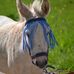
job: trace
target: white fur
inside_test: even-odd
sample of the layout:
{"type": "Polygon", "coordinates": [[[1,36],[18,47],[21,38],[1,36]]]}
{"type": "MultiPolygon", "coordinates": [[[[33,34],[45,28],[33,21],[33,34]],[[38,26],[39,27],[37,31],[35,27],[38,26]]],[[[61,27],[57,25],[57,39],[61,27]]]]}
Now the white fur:
{"type": "MultiPolygon", "coordinates": [[[[16,0],[18,10],[20,14],[19,13],[20,17],[20,21],[17,22],[5,16],[0,16],[0,71],[5,73],[6,74],[42,74],[42,70],[32,64],[32,61],[30,55],[29,56],[28,52],[24,52],[22,48],[22,31],[25,25],[26,20],[34,17],[42,17],[41,13],[40,15],[35,12],[34,7],[38,10],[38,7],[40,7],[39,10],[40,11],[42,11],[41,8],[42,3],[41,5],[37,7],[34,6],[37,6],[36,3],[37,2],[34,2],[31,9],[29,7],[29,10],[26,6],[22,5],[21,0],[16,0]],[[27,8],[27,12],[26,10],[27,8]]],[[[41,26],[38,26],[37,33],[34,40],[36,42],[34,42],[35,44],[34,48],[37,48],[32,50],[34,51],[32,52],[35,52],[36,49],[38,50],[38,48],[42,50],[39,50],[40,51],[44,51],[47,49],[47,45],[45,42],[43,45],[43,40],[44,38],[41,26]],[[39,45],[41,47],[38,47],[39,45]],[[44,48],[45,50],[43,50],[44,48]]],[[[39,3],[39,2],[37,3],[38,5],[39,3]]],[[[44,18],[44,15],[43,16],[44,18]]]]}
{"type": "MultiPolygon", "coordinates": [[[[42,71],[41,71],[37,68],[33,68],[33,64],[31,63],[31,59],[29,54],[27,53],[29,52],[24,52],[22,48],[22,32],[25,25],[26,20],[25,22],[25,20],[21,22],[15,22],[15,21],[10,19],[10,18],[3,16],[0,18],[1,19],[0,24],[0,60],[1,60],[0,63],[0,71],[2,69],[4,71],[7,71],[8,73],[8,69],[10,72],[10,74],[28,74],[33,74],[33,71],[32,73],[31,70],[32,69],[29,69],[30,68],[34,69],[34,70],[38,69],[36,70],[39,70],[39,74],[41,73],[42,74],[42,71]],[[29,73],[27,72],[29,71],[26,71],[24,72],[26,73],[22,73],[25,67],[25,70],[26,70],[27,67],[28,67],[29,70],[30,70],[29,72],[29,73]],[[20,70],[19,70],[18,73],[14,72],[17,71],[17,67],[19,66],[20,70]],[[2,66],[3,64],[4,68],[2,68],[1,64],[2,66]],[[5,23],[4,21],[5,21],[9,21],[5,23]],[[4,59],[4,63],[2,62],[1,61],[3,61],[4,59]],[[22,71],[20,73],[19,72],[20,71],[22,71]],[[4,25],[3,23],[4,22],[4,25]],[[18,62],[18,65],[17,64],[18,62]],[[5,67],[5,70],[4,69],[5,67]],[[10,68],[10,71],[9,69],[10,68]],[[11,71],[12,70],[14,71],[11,71]]],[[[42,42],[44,38],[42,30],[40,26],[39,26],[37,31],[38,35],[37,33],[34,40],[36,41],[34,41],[35,45],[33,50],[35,53],[35,49],[37,52],[38,48],[42,50],[38,50],[40,51],[43,51],[44,47],[46,50],[47,48],[46,49],[47,45],[46,43],[44,44],[42,43],[44,42],[42,42]],[[41,45],[40,46],[40,47],[37,46],[41,45]]],[[[35,71],[34,71],[35,74],[36,71],[35,71]]]]}
{"type": "MultiPolygon", "coordinates": [[[[16,54],[17,54],[19,49],[20,49],[21,41],[22,31],[23,27],[25,24],[26,23],[22,23],[24,24],[16,22],[15,21],[9,18],[4,16],[0,16],[0,50],[1,48],[0,52],[3,51],[5,52],[6,51],[8,58],[7,56],[8,60],[8,65],[9,67],[12,61],[13,63],[14,59],[14,54],[16,54]],[[6,49],[6,50],[5,51],[5,49],[6,49]]],[[[16,56],[17,55],[15,55],[15,56],[16,56]]]]}
{"type": "Polygon", "coordinates": [[[4,74],[6,73],[0,72],[0,74],[4,74]]]}
{"type": "Polygon", "coordinates": [[[7,25],[5,24],[12,24],[17,22],[9,18],[4,16],[0,16],[0,25],[5,25],[3,24],[7,25]]]}

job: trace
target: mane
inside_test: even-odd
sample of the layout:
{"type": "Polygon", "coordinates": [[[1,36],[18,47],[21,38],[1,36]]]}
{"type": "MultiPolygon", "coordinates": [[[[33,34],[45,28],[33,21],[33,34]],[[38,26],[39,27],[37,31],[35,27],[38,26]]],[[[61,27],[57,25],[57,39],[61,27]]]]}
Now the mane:
{"type": "MultiPolygon", "coordinates": [[[[0,23],[0,52],[4,52],[7,53],[7,57],[10,57],[8,58],[8,61],[10,61],[10,60],[13,61],[14,59],[18,54],[19,53],[19,50],[21,47],[22,30],[23,30],[23,27],[25,25],[25,22],[15,22],[15,21],[8,18],[7,17],[4,17],[7,18],[6,21],[10,21],[9,23],[7,23],[6,24],[5,23],[3,24],[3,22],[0,23]],[[11,22],[14,21],[13,23],[11,22]],[[9,55],[10,52],[10,55],[9,55]],[[11,20],[11,21],[10,20],[11,20]]],[[[10,64],[10,62],[8,62],[8,66],[10,64]]]]}
{"type": "Polygon", "coordinates": [[[17,23],[17,22],[13,20],[8,17],[4,16],[0,16],[0,26],[3,25],[1,26],[6,25],[10,24],[9,25],[16,23],[17,23]]]}

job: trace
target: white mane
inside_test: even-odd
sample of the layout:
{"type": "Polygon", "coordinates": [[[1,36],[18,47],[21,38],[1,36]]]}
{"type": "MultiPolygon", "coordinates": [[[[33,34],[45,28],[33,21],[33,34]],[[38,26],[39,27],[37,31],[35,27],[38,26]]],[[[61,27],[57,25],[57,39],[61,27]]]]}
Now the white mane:
{"type": "Polygon", "coordinates": [[[0,16],[0,20],[1,18],[0,23],[0,52],[3,51],[6,51],[7,52],[8,60],[8,66],[12,60],[13,62],[14,57],[13,59],[14,55],[13,57],[14,53],[16,53],[14,54],[18,53],[18,51],[20,48],[21,44],[19,43],[21,43],[21,39],[23,27],[25,24],[25,22],[19,23],[21,22],[16,22],[13,20],[9,18],[4,16],[0,16]],[[5,50],[5,49],[6,49],[7,50],[5,50]],[[18,50],[15,50],[16,49],[18,50]],[[11,61],[10,62],[10,60],[11,60],[11,61]]]}
{"type": "Polygon", "coordinates": [[[3,25],[16,23],[17,22],[9,18],[4,16],[0,16],[0,25],[3,25]]]}

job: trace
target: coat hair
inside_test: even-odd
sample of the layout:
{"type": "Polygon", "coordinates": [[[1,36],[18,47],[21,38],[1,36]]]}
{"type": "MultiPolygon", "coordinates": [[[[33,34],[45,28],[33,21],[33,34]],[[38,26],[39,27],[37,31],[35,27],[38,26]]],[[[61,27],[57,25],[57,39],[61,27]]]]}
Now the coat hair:
{"type": "MultiPolygon", "coordinates": [[[[16,0],[16,4],[19,15],[20,20],[18,21],[17,22],[5,16],[0,16],[0,53],[4,52],[7,56],[7,60],[8,66],[9,68],[11,66],[12,62],[14,62],[15,57],[16,57],[22,53],[20,52],[23,52],[22,48],[21,50],[22,43],[21,39],[22,41],[22,31],[25,25],[25,23],[28,19],[40,17],[45,17],[48,13],[49,9],[49,5],[48,0],[34,0],[34,1],[31,5],[30,7],[29,7],[24,4],[23,4],[21,0],[16,0]]],[[[1,53],[0,56],[2,56],[1,53]]],[[[18,74],[17,72],[16,74],[18,74]]]]}

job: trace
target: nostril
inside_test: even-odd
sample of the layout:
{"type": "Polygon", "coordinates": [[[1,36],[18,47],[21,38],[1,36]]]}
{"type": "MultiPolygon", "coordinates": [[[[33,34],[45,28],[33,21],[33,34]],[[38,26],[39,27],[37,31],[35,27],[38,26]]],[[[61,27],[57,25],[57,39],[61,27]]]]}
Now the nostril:
{"type": "Polygon", "coordinates": [[[47,59],[45,62],[45,66],[47,63],[47,59]]]}

